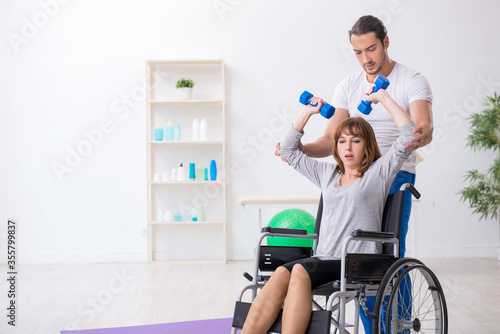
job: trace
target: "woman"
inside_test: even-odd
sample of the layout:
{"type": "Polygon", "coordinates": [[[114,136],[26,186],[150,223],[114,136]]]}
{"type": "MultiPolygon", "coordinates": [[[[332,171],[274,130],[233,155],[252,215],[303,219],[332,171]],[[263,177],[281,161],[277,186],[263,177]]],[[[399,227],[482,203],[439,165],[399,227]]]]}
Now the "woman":
{"type": "MultiPolygon", "coordinates": [[[[335,140],[333,155],[337,163],[322,162],[309,158],[297,148],[305,126],[312,115],[319,113],[324,101],[314,97],[310,103],[318,106],[307,105],[294,123],[281,144],[280,154],[299,172],[320,187],[324,201],[322,222],[316,255],[311,258],[299,260],[285,265],[278,268],[253,302],[241,333],[249,334],[265,333],[275,321],[284,302],[282,325],[282,333],[305,333],[311,316],[312,304],[311,292],[313,288],[340,278],[340,261],[342,240],[356,229],[380,231],[383,208],[391,184],[404,161],[410,156],[407,146],[413,140],[415,125],[408,116],[384,90],[380,88],[378,92],[364,96],[371,103],[381,103],[391,115],[400,132],[400,136],[387,154],[381,157],[372,128],[367,121],[361,118],[348,118],[339,124],[334,136],[335,140]]],[[[381,253],[381,247],[379,243],[357,241],[350,244],[347,251],[358,253],[381,253]]]]}

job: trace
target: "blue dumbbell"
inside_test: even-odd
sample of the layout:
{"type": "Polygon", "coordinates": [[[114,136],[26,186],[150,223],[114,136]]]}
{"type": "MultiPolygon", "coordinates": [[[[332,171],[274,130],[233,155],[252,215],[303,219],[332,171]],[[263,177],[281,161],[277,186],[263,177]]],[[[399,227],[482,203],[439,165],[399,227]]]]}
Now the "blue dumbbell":
{"type": "MultiPolygon", "coordinates": [[[[385,76],[379,75],[375,79],[374,83],[375,85],[372,93],[376,92],[380,89],[386,89],[389,85],[390,84],[388,80],[385,76]]],[[[358,109],[360,112],[366,115],[369,115],[372,110],[371,106],[372,102],[365,100],[359,104],[358,109]]]]}
{"type": "MultiPolygon", "coordinates": [[[[332,117],[335,112],[335,108],[327,103],[322,106],[321,111],[321,115],[326,118],[329,119],[332,117]]],[[[306,105],[310,104],[312,96],[313,97],[314,97],[312,94],[307,91],[304,91],[300,96],[299,100],[302,104],[306,105]]],[[[311,105],[313,106],[317,106],[317,104],[315,105],[311,105]]]]}

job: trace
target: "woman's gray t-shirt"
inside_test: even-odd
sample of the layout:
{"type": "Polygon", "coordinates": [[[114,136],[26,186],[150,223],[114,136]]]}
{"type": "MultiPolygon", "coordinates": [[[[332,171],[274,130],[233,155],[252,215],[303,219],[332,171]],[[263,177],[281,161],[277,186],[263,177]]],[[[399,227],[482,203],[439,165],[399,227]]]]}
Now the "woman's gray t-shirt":
{"type": "MultiPolygon", "coordinates": [[[[380,231],[383,210],[390,186],[405,160],[409,157],[411,152],[406,151],[406,143],[411,142],[415,123],[411,122],[399,127],[400,135],[391,148],[386,154],[374,162],[365,173],[351,184],[346,186],[340,186],[340,180],[342,176],[337,170],[337,164],[313,159],[308,157],[298,149],[298,143],[303,135],[292,127],[281,144],[280,155],[287,160],[297,170],[320,188],[323,196],[323,212],[317,251],[315,255],[321,258],[340,258],[341,252],[342,240],[357,229],[369,231],[380,231]]],[[[381,253],[382,247],[380,243],[370,242],[353,241],[349,244],[348,253],[381,253]]]]}

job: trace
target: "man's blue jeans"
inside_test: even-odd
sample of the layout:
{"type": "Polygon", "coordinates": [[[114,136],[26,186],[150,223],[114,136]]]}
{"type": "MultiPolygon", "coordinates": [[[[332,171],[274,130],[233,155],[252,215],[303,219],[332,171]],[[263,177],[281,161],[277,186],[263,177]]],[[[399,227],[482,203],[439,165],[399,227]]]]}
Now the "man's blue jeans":
{"type": "MultiPolygon", "coordinates": [[[[412,195],[407,189],[405,192],[399,239],[399,250],[400,258],[404,257],[406,249],[406,237],[408,230],[408,226],[412,204],[412,195]]],[[[410,183],[414,186],[416,177],[414,174],[404,171],[399,171],[389,190],[389,194],[393,194],[400,190],[401,186],[406,183],[410,183]]],[[[373,319],[366,316],[362,308],[360,311],[360,315],[366,334],[372,334],[372,321],[373,319]]],[[[369,310],[373,310],[375,298],[372,296],[367,298],[367,306],[369,310]]],[[[410,298],[410,294],[404,296],[405,303],[409,303],[410,298]]]]}

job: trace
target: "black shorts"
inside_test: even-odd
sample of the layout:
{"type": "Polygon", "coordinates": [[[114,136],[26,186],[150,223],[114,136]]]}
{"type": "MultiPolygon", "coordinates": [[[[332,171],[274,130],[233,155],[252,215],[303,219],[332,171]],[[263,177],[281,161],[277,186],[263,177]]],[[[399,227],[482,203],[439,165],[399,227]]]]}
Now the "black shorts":
{"type": "Polygon", "coordinates": [[[305,269],[308,273],[310,277],[312,286],[313,289],[324,284],[337,280],[340,280],[341,268],[341,259],[323,260],[313,257],[311,257],[287,263],[281,266],[289,270],[291,272],[294,265],[297,264],[301,264],[305,269]]]}

